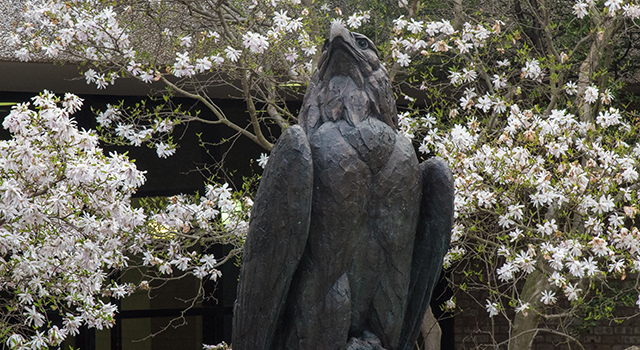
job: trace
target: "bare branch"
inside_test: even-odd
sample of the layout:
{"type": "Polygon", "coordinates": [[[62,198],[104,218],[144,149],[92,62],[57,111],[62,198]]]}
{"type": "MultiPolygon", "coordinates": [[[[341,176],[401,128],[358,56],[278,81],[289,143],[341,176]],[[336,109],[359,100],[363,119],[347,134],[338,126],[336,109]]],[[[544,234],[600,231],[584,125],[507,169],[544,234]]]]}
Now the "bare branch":
{"type": "MultiPolygon", "coordinates": [[[[229,120],[224,114],[221,109],[214,104],[208,99],[198,94],[191,93],[179,87],[168,80],[165,76],[161,76],[161,80],[167,85],[179,93],[187,97],[200,101],[215,114],[218,119],[218,123],[221,123],[229,127],[258,144],[270,150],[273,145],[267,142],[261,141],[260,138],[243,128],[229,120]],[[270,148],[265,147],[270,145],[270,148]]],[[[205,121],[202,119],[194,117],[194,120],[205,121]]],[[[263,140],[265,137],[261,135],[263,140]]]]}

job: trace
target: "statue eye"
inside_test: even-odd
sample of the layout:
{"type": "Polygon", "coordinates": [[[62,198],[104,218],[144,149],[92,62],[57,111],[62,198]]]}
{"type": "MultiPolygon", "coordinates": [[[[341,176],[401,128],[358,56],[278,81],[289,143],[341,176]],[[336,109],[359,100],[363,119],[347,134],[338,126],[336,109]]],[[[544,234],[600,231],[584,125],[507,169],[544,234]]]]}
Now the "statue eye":
{"type": "Polygon", "coordinates": [[[356,42],[360,48],[364,49],[368,48],[369,44],[368,44],[367,40],[363,39],[357,39],[356,42]]]}

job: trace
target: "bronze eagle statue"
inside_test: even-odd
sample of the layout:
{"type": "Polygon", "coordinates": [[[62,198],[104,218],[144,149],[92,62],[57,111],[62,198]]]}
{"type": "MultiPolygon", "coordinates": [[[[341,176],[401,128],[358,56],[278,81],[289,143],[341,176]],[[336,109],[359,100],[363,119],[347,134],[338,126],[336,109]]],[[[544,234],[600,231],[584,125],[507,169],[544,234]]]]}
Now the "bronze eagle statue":
{"type": "Polygon", "coordinates": [[[397,111],[388,73],[379,59],[376,47],[366,36],[350,32],[340,24],[334,22],[317,68],[307,89],[297,124],[288,128],[273,148],[256,196],[245,246],[234,312],[232,346],[234,350],[324,349],[329,350],[362,349],[408,350],[413,348],[436,281],[440,275],[443,258],[449,246],[454,204],[453,179],[447,164],[440,158],[434,157],[420,164],[410,141],[397,131],[397,111]]]}

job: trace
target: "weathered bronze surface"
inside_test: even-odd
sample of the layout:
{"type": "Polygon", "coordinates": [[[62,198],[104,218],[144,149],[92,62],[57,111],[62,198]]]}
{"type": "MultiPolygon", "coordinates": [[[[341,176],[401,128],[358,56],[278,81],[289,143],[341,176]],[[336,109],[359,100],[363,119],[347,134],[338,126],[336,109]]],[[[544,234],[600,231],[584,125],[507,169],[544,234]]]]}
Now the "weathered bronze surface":
{"type": "Polygon", "coordinates": [[[300,125],[290,127],[281,137],[272,151],[256,197],[244,254],[233,321],[233,350],[318,349],[366,349],[409,350],[413,347],[435,283],[441,272],[442,260],[449,244],[453,212],[453,184],[451,172],[443,160],[434,157],[420,165],[410,141],[397,132],[397,111],[387,72],[380,62],[374,44],[365,36],[350,32],[339,24],[333,24],[318,67],[308,87],[299,119],[300,125]]]}

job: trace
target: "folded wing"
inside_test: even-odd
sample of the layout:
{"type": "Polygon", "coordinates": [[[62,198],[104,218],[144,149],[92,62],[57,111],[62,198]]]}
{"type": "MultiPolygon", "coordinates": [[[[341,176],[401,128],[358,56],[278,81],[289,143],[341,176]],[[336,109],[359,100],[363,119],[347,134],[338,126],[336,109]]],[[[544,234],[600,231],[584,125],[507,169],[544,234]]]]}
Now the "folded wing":
{"type": "Polygon", "coordinates": [[[293,275],[299,263],[307,241],[309,229],[313,183],[313,170],[311,153],[305,132],[298,126],[291,126],[282,135],[272,150],[255,199],[251,220],[243,255],[243,261],[234,310],[232,345],[235,350],[254,350],[269,349],[282,315],[293,275]]]}
{"type": "Polygon", "coordinates": [[[415,242],[412,262],[408,304],[401,339],[400,350],[412,350],[419,333],[423,318],[430,301],[433,289],[441,274],[443,259],[449,247],[454,209],[454,187],[452,174],[446,162],[437,156],[421,163],[423,190],[420,212],[420,217],[415,242]]]}

